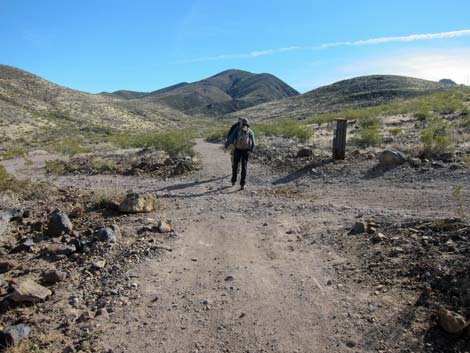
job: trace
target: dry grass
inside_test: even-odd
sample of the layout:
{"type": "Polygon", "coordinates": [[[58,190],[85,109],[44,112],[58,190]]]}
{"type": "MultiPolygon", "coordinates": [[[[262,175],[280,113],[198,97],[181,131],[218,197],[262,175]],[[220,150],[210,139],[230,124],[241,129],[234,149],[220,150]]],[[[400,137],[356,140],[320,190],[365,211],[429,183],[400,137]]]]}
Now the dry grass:
{"type": "Polygon", "coordinates": [[[43,353],[43,352],[37,345],[32,342],[28,340],[26,340],[15,346],[11,346],[4,349],[2,353],[43,353]]]}
{"type": "Polygon", "coordinates": [[[123,201],[125,196],[125,193],[122,188],[117,184],[105,187],[98,187],[93,190],[93,194],[92,203],[95,208],[106,208],[110,205],[114,203],[119,203],[123,201]]]}

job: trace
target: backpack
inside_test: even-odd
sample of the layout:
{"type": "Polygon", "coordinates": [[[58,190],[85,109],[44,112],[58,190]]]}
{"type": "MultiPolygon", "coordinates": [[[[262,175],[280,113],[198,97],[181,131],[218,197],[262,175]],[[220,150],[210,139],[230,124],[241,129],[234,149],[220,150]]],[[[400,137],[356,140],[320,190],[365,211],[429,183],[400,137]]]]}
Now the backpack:
{"type": "Polygon", "coordinates": [[[242,126],[238,128],[237,134],[234,145],[237,149],[244,150],[250,150],[251,148],[251,141],[250,137],[249,128],[246,126],[242,126]]]}

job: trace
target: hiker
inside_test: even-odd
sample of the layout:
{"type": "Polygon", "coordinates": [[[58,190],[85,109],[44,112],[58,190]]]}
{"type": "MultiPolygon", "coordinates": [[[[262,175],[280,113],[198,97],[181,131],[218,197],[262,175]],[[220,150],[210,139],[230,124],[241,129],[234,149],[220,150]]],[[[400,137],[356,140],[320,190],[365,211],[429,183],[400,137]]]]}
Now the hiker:
{"type": "Polygon", "coordinates": [[[245,189],[247,170],[247,166],[249,155],[249,153],[253,151],[255,147],[255,139],[253,131],[249,127],[249,123],[246,118],[242,118],[239,126],[234,129],[227,140],[224,151],[226,152],[230,145],[234,145],[234,160],[232,164],[232,187],[237,182],[238,166],[241,160],[242,167],[241,168],[241,178],[240,182],[241,190],[245,189]]]}
{"type": "MultiPolygon", "coordinates": [[[[238,121],[231,126],[231,128],[230,128],[226,138],[226,140],[227,142],[230,136],[237,127],[240,126],[240,125],[242,118],[238,118],[238,121]]],[[[231,145],[230,146],[230,152],[231,160],[231,164],[233,167],[234,157],[234,152],[235,148],[233,144],[231,145]]]]}

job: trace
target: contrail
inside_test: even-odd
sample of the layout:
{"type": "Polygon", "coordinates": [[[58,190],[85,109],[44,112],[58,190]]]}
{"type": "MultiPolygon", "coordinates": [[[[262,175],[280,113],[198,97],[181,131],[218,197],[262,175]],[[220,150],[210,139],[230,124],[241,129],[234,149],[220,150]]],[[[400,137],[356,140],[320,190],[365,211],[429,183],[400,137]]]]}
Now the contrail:
{"type": "Polygon", "coordinates": [[[241,58],[254,58],[264,56],[272,55],[284,52],[294,51],[317,50],[322,50],[335,47],[348,46],[358,46],[375,45],[387,43],[402,42],[410,42],[427,40],[455,38],[459,37],[470,36],[470,29],[466,29],[462,30],[422,34],[414,34],[403,36],[394,36],[363,39],[352,41],[334,42],[326,43],[316,46],[292,46],[280,48],[257,50],[244,53],[223,54],[212,56],[203,57],[180,61],[183,63],[213,61],[241,58]]]}

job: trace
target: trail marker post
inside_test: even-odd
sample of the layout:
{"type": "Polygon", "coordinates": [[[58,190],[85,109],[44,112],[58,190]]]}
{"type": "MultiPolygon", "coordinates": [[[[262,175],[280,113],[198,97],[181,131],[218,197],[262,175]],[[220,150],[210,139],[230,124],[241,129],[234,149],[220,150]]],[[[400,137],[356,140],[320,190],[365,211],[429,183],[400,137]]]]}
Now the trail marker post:
{"type": "Polygon", "coordinates": [[[347,120],[343,119],[337,119],[336,121],[337,123],[335,131],[335,135],[333,141],[333,159],[338,160],[344,160],[345,158],[346,142],[347,120]]]}

